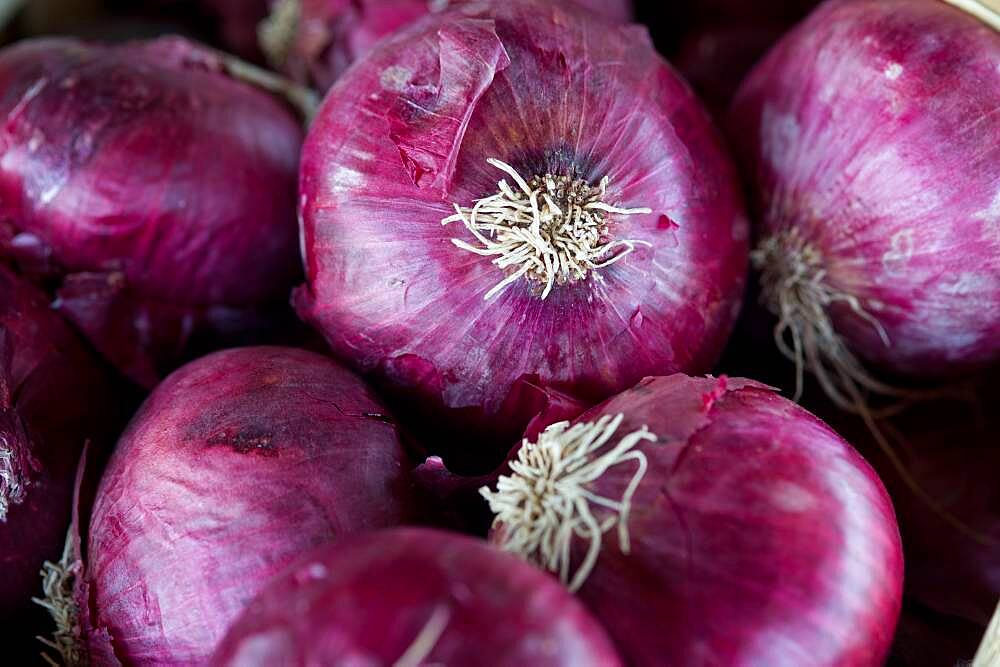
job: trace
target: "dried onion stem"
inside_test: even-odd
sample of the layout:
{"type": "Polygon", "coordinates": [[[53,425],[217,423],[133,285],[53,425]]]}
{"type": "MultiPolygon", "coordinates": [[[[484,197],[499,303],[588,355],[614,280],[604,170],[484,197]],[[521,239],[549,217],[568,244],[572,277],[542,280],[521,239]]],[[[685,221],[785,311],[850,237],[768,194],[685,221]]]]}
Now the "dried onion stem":
{"type": "Polygon", "coordinates": [[[392,667],[417,667],[422,664],[434,648],[450,621],[451,611],[445,606],[437,606],[425,625],[403,655],[394,663],[392,667]]]}
{"type": "Polygon", "coordinates": [[[570,426],[569,422],[560,422],[549,427],[540,435],[537,443],[523,442],[516,461],[510,464],[513,475],[500,477],[495,492],[484,486],[480,491],[495,514],[494,528],[502,528],[502,548],[520,555],[559,576],[572,592],[581,587],[596,564],[604,534],[617,526],[621,551],[627,554],[630,548],[628,522],[632,498],[647,469],[647,458],[635,448],[642,442],[656,442],[656,436],[645,427],[624,436],[615,445],[600,453],[615,434],[624,417],[618,416],[603,416],[598,421],[570,426]],[[588,485],[602,476],[610,467],[635,460],[638,468],[618,501],[600,496],[589,490],[588,485]],[[574,536],[589,541],[587,553],[576,571],[571,575],[571,544],[574,536]],[[610,514],[601,522],[595,516],[591,504],[598,506],[610,514]]]}
{"type": "Polygon", "coordinates": [[[257,29],[258,42],[268,61],[274,68],[280,68],[285,64],[295,38],[301,18],[301,0],[278,0],[273,6],[269,15],[260,22],[257,29]]]}
{"type": "Polygon", "coordinates": [[[499,193],[479,199],[472,207],[455,206],[456,213],[441,220],[443,225],[461,221],[480,246],[452,238],[455,247],[480,255],[497,257],[491,262],[508,275],[484,295],[488,301],[521,278],[543,285],[540,295],[545,300],[555,286],[585,280],[590,272],[612,265],[634,251],[637,245],[651,246],[648,242],[637,240],[612,240],[609,236],[608,215],[634,215],[652,213],[650,208],[622,208],[604,203],[610,179],[603,178],[598,187],[591,187],[585,181],[547,174],[526,181],[507,163],[491,158],[487,163],[509,174],[517,188],[512,188],[504,178],[498,182],[499,193]]]}
{"type": "Polygon", "coordinates": [[[83,567],[79,560],[72,560],[72,533],[67,538],[62,556],[57,563],[45,561],[42,572],[44,598],[32,598],[33,602],[45,608],[53,618],[56,628],[51,639],[37,636],[38,640],[58,653],[60,661],[54,659],[46,653],[42,653],[42,658],[53,667],[85,667],[88,663],[87,656],[80,643],[81,633],[78,609],[73,597],[73,581],[83,567]]]}
{"type": "MultiPolygon", "coordinates": [[[[24,489],[17,472],[14,468],[14,453],[13,449],[0,445],[0,522],[5,521],[10,505],[20,503],[24,497],[24,489]]],[[[0,436],[0,443],[4,443],[3,436],[0,436]]]]}
{"type": "Polygon", "coordinates": [[[972,662],[971,667],[995,667],[1000,664],[1000,604],[997,609],[987,629],[981,644],[972,662]]]}

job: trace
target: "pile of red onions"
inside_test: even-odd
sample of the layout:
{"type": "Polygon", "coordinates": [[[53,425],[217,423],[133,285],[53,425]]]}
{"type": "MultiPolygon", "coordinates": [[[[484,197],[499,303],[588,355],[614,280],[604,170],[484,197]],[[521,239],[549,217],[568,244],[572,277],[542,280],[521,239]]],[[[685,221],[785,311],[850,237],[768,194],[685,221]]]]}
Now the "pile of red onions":
{"type": "Polygon", "coordinates": [[[272,311],[281,313],[300,270],[296,251],[295,176],[301,133],[295,115],[276,97],[232,78],[227,59],[179,37],[105,47],[64,39],[30,40],[0,51],[0,110],[6,119],[0,175],[0,250],[59,290],[56,304],[109,360],[138,383],[150,386],[183,359],[225,341],[242,341],[248,332],[268,328],[272,311]]]}
{"type": "Polygon", "coordinates": [[[871,467],[842,439],[813,415],[751,380],[678,376],[650,378],[574,420],[549,427],[536,442],[524,442],[508,475],[484,493],[496,515],[491,541],[558,574],[607,628],[626,660],[635,665],[690,664],[747,665],[880,665],[889,648],[901,602],[902,558],[899,535],[889,498],[871,467]]]}
{"type": "Polygon", "coordinates": [[[335,353],[371,376],[424,426],[450,427],[465,452],[515,440],[538,409],[524,400],[536,388],[555,390],[594,403],[652,373],[707,371],[716,359],[738,309],[746,268],[748,230],[734,170],[710,121],[688,87],[655,52],[643,28],[611,25],[561,4],[514,0],[501,3],[471,2],[426,18],[383,42],[347,72],[328,95],[303,148],[300,181],[302,235],[308,285],[296,293],[298,313],[322,331],[335,353]]]}
{"type": "Polygon", "coordinates": [[[124,433],[100,482],[85,538],[84,571],[77,587],[77,607],[84,635],[78,638],[95,664],[202,664],[235,617],[270,578],[307,551],[342,535],[396,525],[405,519],[413,504],[397,428],[362,381],[330,360],[310,352],[278,347],[255,347],[218,352],[187,365],[167,378],[149,397],[124,433]]]}
{"type": "Polygon", "coordinates": [[[590,666],[614,667],[622,664],[604,630],[574,597],[549,576],[480,540],[428,529],[393,529],[342,541],[316,551],[277,578],[252,602],[221,643],[211,663],[216,666],[361,664],[412,667],[417,665],[590,666]]]}
{"type": "Polygon", "coordinates": [[[885,372],[911,376],[946,376],[991,364],[1000,358],[1000,125],[995,106],[1000,95],[1000,34],[979,20],[939,0],[854,0],[826,3],[769,53],[743,84],[732,109],[733,136],[750,174],[761,225],[754,263],[761,272],[764,302],[781,319],[776,335],[785,352],[815,373],[829,395],[843,406],[858,406],[863,390],[898,395],[865,367],[866,362],[885,372]]]}
{"type": "MultiPolygon", "coordinates": [[[[262,45],[273,63],[292,78],[322,91],[329,89],[347,67],[370,52],[380,40],[430,13],[443,10],[460,2],[445,0],[274,0],[269,18],[260,28],[262,45]]],[[[610,21],[624,24],[632,17],[631,0],[553,0],[579,5],[610,21]]]]}
{"type": "MultiPolygon", "coordinates": [[[[29,601],[39,594],[39,573],[45,560],[58,560],[69,523],[74,468],[87,439],[98,445],[110,437],[115,424],[114,397],[107,373],[61,318],[50,309],[43,293],[0,265],[0,565],[0,619],[7,639],[23,636],[25,641],[39,632],[46,613],[29,601]]],[[[17,650],[18,646],[5,643],[5,653],[17,650]]],[[[37,646],[30,652],[37,655],[37,646]]]]}

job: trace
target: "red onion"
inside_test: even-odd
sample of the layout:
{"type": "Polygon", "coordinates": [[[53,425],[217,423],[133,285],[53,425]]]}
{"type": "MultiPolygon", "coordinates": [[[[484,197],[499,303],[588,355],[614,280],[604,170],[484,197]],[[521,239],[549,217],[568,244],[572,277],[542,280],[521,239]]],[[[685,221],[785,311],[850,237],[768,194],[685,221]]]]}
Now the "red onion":
{"type": "Polygon", "coordinates": [[[188,664],[204,662],[232,620],[271,577],[305,551],[339,536],[400,523],[411,500],[397,429],[375,397],[358,378],[322,356],[291,348],[262,347],[231,350],[209,355],[176,371],[152,393],[120,440],[98,488],[87,537],[86,570],[78,604],[87,610],[88,627],[84,641],[94,656],[113,654],[123,664],[188,664]]]}
{"type": "Polygon", "coordinates": [[[863,389],[892,395],[900,393],[874,377],[863,362],[892,373],[925,377],[953,374],[990,364],[1000,358],[1000,148],[1000,117],[995,114],[1000,88],[1000,35],[978,20],[938,0],[855,0],[826,3],[775,48],[743,84],[732,109],[733,135],[752,176],[761,227],[754,263],[761,269],[764,301],[781,319],[776,335],[785,353],[816,373],[827,392],[842,406],[859,406],[863,389]]]}
{"type": "Polygon", "coordinates": [[[589,403],[600,400],[651,373],[708,370],[725,342],[739,303],[744,279],[747,226],[733,169],[706,114],[683,81],[656,55],[643,28],[612,26],[559,5],[514,0],[502,3],[471,2],[427,18],[381,44],[330,91],[304,145],[300,184],[302,230],[308,285],[296,293],[298,313],[322,330],[335,352],[375,378],[392,395],[422,416],[420,424],[455,428],[465,450],[514,441],[537,409],[523,405],[524,386],[552,388],[589,403]],[[539,201],[537,228],[533,222],[527,190],[539,201]],[[581,217],[560,227],[574,209],[581,217]],[[475,204],[481,207],[474,225],[470,216],[475,204]]]}
{"type": "Polygon", "coordinates": [[[28,269],[59,276],[68,291],[58,304],[103,354],[134,379],[149,386],[187,354],[177,356],[203,330],[215,331],[284,302],[298,274],[294,217],[295,170],[301,133],[293,114],[271,95],[229,77],[222,57],[178,37],[109,48],[63,39],[24,41],[0,52],[0,110],[7,119],[0,165],[0,211],[7,227],[4,249],[28,269]],[[113,320],[93,317],[99,309],[117,313],[113,320]]]}
{"type": "MultiPolygon", "coordinates": [[[[382,39],[432,12],[439,11],[461,2],[445,0],[277,0],[272,3],[271,15],[260,29],[261,41],[272,62],[294,79],[323,91],[329,89],[349,65],[367,54],[382,39]]],[[[631,0],[560,0],[577,4],[610,21],[621,23],[628,22],[632,17],[631,0]]]]}
{"type": "MultiPolygon", "coordinates": [[[[109,437],[115,425],[114,397],[108,375],[63,320],[49,308],[44,294],[0,265],[0,566],[0,619],[7,637],[18,637],[17,628],[22,627],[27,638],[38,632],[45,613],[30,602],[39,590],[39,572],[45,559],[56,560],[61,550],[69,523],[74,466],[87,439],[98,442],[109,437]]],[[[7,657],[13,646],[4,646],[7,657]]]]}
{"type": "Polygon", "coordinates": [[[282,665],[288,667],[325,664],[394,665],[408,667],[424,664],[522,666],[612,666],[621,664],[603,629],[558,582],[514,557],[496,550],[480,540],[429,529],[398,529],[378,532],[323,547],[272,582],[248,607],[220,645],[211,664],[217,666],[282,665]]]}
{"type": "Polygon", "coordinates": [[[495,491],[483,491],[497,515],[491,540],[559,574],[604,624],[627,660],[636,665],[689,664],[752,665],[880,665],[891,643],[901,598],[902,558],[898,531],[887,493],[870,467],[848,444],[813,415],[751,380],[673,377],[647,379],[569,423],[552,426],[534,443],[526,442],[495,491]]]}

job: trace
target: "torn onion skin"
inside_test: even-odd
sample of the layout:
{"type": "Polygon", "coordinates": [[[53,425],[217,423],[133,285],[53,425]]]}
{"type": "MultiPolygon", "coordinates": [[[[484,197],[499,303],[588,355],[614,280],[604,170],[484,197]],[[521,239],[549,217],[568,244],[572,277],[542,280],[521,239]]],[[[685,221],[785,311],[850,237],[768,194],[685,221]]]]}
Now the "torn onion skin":
{"type": "Polygon", "coordinates": [[[604,630],[577,600],[552,578],[514,556],[499,551],[481,540],[437,530],[402,528],[371,533],[323,547],[300,561],[269,585],[234,624],[212,658],[211,667],[248,667],[255,664],[300,667],[322,664],[455,665],[617,667],[622,664],[604,630]]]}
{"type": "Polygon", "coordinates": [[[396,525],[404,520],[413,503],[397,428],[380,403],[359,378],[330,360],[310,352],[288,348],[252,347],[217,352],[183,367],[165,380],[149,397],[120,440],[99,485],[88,529],[84,582],[79,605],[88,605],[86,637],[92,655],[106,655],[109,650],[124,664],[203,664],[238,613],[270,578],[313,547],[351,533],[396,525]]]}
{"type": "MultiPolygon", "coordinates": [[[[44,612],[30,601],[40,590],[39,572],[44,561],[58,559],[70,519],[70,501],[73,485],[74,463],[88,438],[95,448],[105,446],[115,437],[117,392],[108,369],[102,366],[65,321],[49,308],[45,294],[4,266],[0,266],[0,571],[0,620],[11,639],[22,634],[26,641],[43,630],[44,612]]],[[[4,649],[15,654],[19,647],[13,643],[4,649]]],[[[31,656],[36,657],[38,646],[32,646],[31,656]]]]}
{"type": "Polygon", "coordinates": [[[708,116],[685,83],[656,53],[642,27],[611,25],[561,4],[515,1],[499,3],[470,2],[426,18],[385,41],[347,73],[329,93],[304,145],[300,177],[301,222],[307,282],[294,297],[299,314],[323,332],[335,353],[375,379],[392,400],[423,416],[416,422],[437,432],[426,441],[450,442],[458,452],[491,451],[491,470],[537,410],[522,403],[525,386],[554,388],[590,405],[650,374],[709,370],[725,342],[741,299],[747,259],[748,227],[733,166],[708,116]],[[611,264],[559,282],[543,300],[543,284],[522,276],[487,300],[485,296],[527,264],[506,270],[454,241],[477,247],[480,242],[461,221],[441,222],[495,193],[502,178],[525,203],[520,184],[488,159],[500,160],[527,180],[562,175],[599,190],[604,177],[610,178],[602,203],[651,213],[608,216],[606,241],[625,242],[611,264]]]}
{"type": "Polygon", "coordinates": [[[6,119],[0,168],[0,216],[3,220],[1,251],[61,293],[55,303],[108,359],[133,380],[149,388],[185,359],[188,342],[205,334],[238,337],[270,308],[280,311],[300,273],[294,212],[296,171],[302,131],[293,112],[274,96],[228,77],[217,54],[183,38],[170,37],[109,47],[62,38],[27,40],[0,51],[0,111],[6,119]]]}
{"type": "MultiPolygon", "coordinates": [[[[818,419],[765,386],[749,380],[677,376],[650,378],[575,419],[576,424],[595,422],[600,416],[625,415],[617,433],[600,451],[607,452],[626,435],[647,428],[657,441],[641,440],[636,448],[648,464],[633,495],[627,523],[628,553],[623,551],[617,525],[604,531],[596,563],[577,595],[607,628],[626,660],[635,665],[689,664],[831,666],[880,666],[890,646],[901,603],[903,562],[899,534],[890,501],[876,474],[852,447],[818,419]]],[[[636,475],[638,462],[631,459],[610,467],[584,488],[593,495],[618,501],[636,475]]],[[[581,562],[590,542],[576,535],[570,544],[574,566],[581,562]]],[[[490,539],[504,545],[516,526],[497,523],[490,539]]],[[[599,522],[613,516],[611,510],[590,504],[599,522]]]]}
{"type": "MultiPolygon", "coordinates": [[[[1000,117],[995,112],[1000,89],[1000,34],[972,16],[937,0],[849,0],[825,3],[776,46],[742,84],[730,114],[732,136],[751,179],[761,245],[777,238],[787,254],[802,257],[807,246],[815,256],[798,287],[815,278],[838,300],[822,308],[847,350],[884,373],[932,378],[963,373],[989,365],[1000,358],[1000,202],[1000,117]]],[[[774,252],[760,268],[775,271],[775,280],[792,275],[778,266],[774,252]]],[[[765,299],[776,310],[774,295],[765,299]]]]}
{"type": "MultiPolygon", "coordinates": [[[[273,63],[293,79],[321,91],[327,91],[348,67],[371,51],[379,41],[434,11],[439,11],[459,2],[444,0],[272,0],[270,17],[261,30],[261,40],[273,63]]],[[[631,0],[538,0],[574,3],[609,21],[626,24],[632,17],[631,0]]]]}

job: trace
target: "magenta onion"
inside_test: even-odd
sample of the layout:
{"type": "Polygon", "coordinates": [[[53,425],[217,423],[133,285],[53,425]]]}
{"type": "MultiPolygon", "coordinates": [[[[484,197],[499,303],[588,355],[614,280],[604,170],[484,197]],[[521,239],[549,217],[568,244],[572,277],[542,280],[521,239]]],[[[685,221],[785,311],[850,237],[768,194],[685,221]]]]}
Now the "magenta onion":
{"type": "Polygon", "coordinates": [[[611,26],[557,4],[517,1],[499,3],[472,2],[427,18],[384,42],[348,72],[329,93],[304,145],[300,179],[302,233],[308,285],[296,293],[298,313],[322,330],[335,353],[376,378],[397,400],[423,416],[419,423],[455,427],[466,450],[515,440],[536,409],[523,404],[527,386],[555,389],[590,403],[636,383],[645,374],[708,370],[724,343],[741,298],[748,230],[733,169],[705,112],[680,78],[655,53],[643,28],[611,26]]]}
{"type": "Polygon", "coordinates": [[[43,610],[31,604],[31,597],[40,595],[39,573],[45,560],[58,560],[70,520],[70,503],[75,465],[88,438],[96,445],[111,437],[115,422],[114,393],[107,374],[64,321],[49,308],[44,294],[0,265],[0,568],[0,620],[8,637],[17,637],[16,627],[25,627],[26,638],[38,632],[41,626],[27,627],[45,617],[43,610]]]}
{"type": "Polygon", "coordinates": [[[890,645],[901,601],[902,557],[898,531],[888,496],[872,469],[848,444],[814,416],[764,386],[749,380],[676,376],[648,379],[577,418],[550,428],[534,443],[524,442],[510,475],[501,477],[495,491],[483,490],[497,516],[491,540],[559,574],[604,624],[628,661],[635,665],[692,664],[747,665],[880,665],[890,645]]]}
{"type": "MultiPolygon", "coordinates": [[[[260,29],[261,41],[272,62],[294,79],[323,91],[327,90],[351,64],[365,55],[383,38],[429,14],[460,2],[445,0],[274,0],[269,18],[260,29]]],[[[632,15],[631,0],[558,0],[577,4],[608,20],[623,23],[629,21],[632,15]]]]}
{"type": "Polygon", "coordinates": [[[289,348],[259,347],[218,352],[187,365],[167,378],[149,397],[120,440],[100,483],[87,533],[86,572],[79,605],[86,608],[90,626],[84,639],[93,655],[107,655],[109,648],[122,664],[189,664],[205,661],[232,620],[271,577],[308,549],[342,535],[399,524],[411,504],[397,429],[376,398],[358,378],[321,355],[289,348]]]}
{"type": "Polygon", "coordinates": [[[604,630],[557,581],[480,540],[436,530],[407,528],[375,532],[322,547],[276,579],[252,602],[221,643],[211,663],[215,666],[281,665],[285,667],[316,665],[488,665],[519,667],[523,665],[612,666],[621,664],[604,630]]]}
{"type": "Polygon", "coordinates": [[[57,304],[108,358],[135,380],[150,386],[181,359],[189,340],[205,337],[204,331],[239,332],[263,312],[284,303],[299,272],[294,216],[295,174],[301,132],[292,113],[273,96],[230,78],[219,55],[179,38],[167,38],[107,48],[66,39],[29,40],[0,52],[0,108],[7,119],[0,170],[0,210],[5,223],[3,250],[30,271],[56,276],[67,292],[57,304]]]}
{"type": "Polygon", "coordinates": [[[790,334],[791,342],[779,341],[786,353],[815,372],[827,391],[841,405],[859,405],[860,389],[896,394],[864,368],[863,361],[892,373],[927,377],[957,373],[995,362],[1000,354],[1000,117],[995,114],[999,88],[1000,35],[971,16],[937,0],[855,0],[826,3],[767,55],[742,86],[732,109],[733,135],[750,172],[760,219],[760,242],[753,261],[761,269],[764,301],[781,319],[776,336],[790,334]]]}

